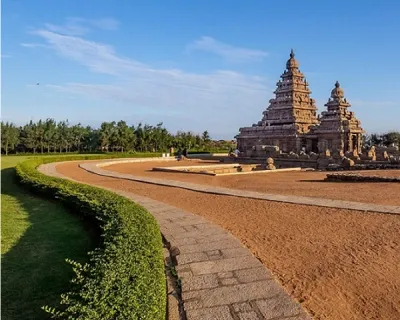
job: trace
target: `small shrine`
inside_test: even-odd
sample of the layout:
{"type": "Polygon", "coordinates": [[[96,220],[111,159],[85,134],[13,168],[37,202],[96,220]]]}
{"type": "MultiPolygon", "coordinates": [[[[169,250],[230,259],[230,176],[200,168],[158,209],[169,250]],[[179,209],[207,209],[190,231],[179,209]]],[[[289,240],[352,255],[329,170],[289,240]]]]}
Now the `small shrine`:
{"type": "Polygon", "coordinates": [[[331,96],[326,104],[327,110],[321,113],[320,123],[314,132],[318,137],[318,149],[323,150],[327,149],[340,151],[361,153],[361,149],[362,135],[365,131],[361,127],[361,122],[355,117],[354,112],[349,111],[348,109],[351,105],[344,96],[344,92],[338,81],[335,83],[335,87],[331,92],[331,96]]]}

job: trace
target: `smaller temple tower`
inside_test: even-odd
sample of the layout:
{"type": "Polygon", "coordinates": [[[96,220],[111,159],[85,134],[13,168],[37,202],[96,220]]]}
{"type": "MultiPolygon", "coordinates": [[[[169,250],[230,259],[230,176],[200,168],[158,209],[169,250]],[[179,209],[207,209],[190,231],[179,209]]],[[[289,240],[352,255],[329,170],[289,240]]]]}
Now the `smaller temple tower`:
{"type": "Polygon", "coordinates": [[[326,104],[327,110],[321,113],[320,124],[316,127],[314,132],[318,137],[318,149],[320,153],[327,149],[334,151],[352,152],[356,151],[361,154],[361,147],[362,135],[365,131],[361,127],[361,122],[355,117],[354,112],[347,111],[351,105],[349,104],[344,96],[344,92],[338,81],[335,83],[335,87],[331,92],[331,96],[326,104]]]}

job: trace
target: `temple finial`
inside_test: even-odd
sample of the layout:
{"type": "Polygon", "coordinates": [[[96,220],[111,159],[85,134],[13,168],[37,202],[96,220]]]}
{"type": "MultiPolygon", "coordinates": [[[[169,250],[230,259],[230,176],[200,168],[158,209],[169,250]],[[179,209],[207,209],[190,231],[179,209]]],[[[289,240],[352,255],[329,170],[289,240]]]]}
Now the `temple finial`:
{"type": "Polygon", "coordinates": [[[336,80],[335,87],[337,88],[341,87],[340,86],[339,82],[337,81],[336,80]]]}
{"type": "Polygon", "coordinates": [[[291,49],[290,56],[292,58],[294,58],[295,54],[294,55],[294,51],[295,50],[291,49]]]}

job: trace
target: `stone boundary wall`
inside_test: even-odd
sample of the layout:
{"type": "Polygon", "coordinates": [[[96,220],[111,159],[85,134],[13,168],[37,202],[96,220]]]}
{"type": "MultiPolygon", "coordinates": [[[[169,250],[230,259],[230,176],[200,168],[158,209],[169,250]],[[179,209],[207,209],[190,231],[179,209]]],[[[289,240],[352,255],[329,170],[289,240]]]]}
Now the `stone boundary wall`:
{"type": "Polygon", "coordinates": [[[317,160],[299,159],[292,159],[278,158],[274,158],[275,165],[276,165],[280,168],[300,167],[303,168],[312,168],[317,169],[318,165],[317,160]]]}
{"type": "MultiPolygon", "coordinates": [[[[317,160],[301,159],[294,159],[275,157],[272,156],[273,160],[274,158],[274,163],[277,168],[291,168],[295,167],[308,168],[312,168],[317,169],[317,160]]],[[[234,159],[232,161],[249,164],[258,164],[260,163],[265,164],[267,158],[265,157],[252,158],[244,157],[240,157],[236,158],[232,158],[234,159]]]]}
{"type": "Polygon", "coordinates": [[[188,158],[192,157],[209,156],[220,156],[227,157],[229,155],[228,152],[226,153],[198,153],[188,154],[188,158]]]}
{"type": "Polygon", "coordinates": [[[103,161],[98,163],[97,165],[98,167],[109,166],[116,164],[130,163],[137,162],[142,162],[161,161],[177,161],[177,157],[150,157],[148,158],[130,158],[126,159],[126,158],[111,160],[103,161]]]}
{"type": "Polygon", "coordinates": [[[325,177],[325,181],[336,182],[395,182],[400,183],[400,177],[387,177],[371,175],[372,176],[366,176],[358,174],[346,174],[342,173],[340,174],[328,174],[326,178],[325,177]]]}

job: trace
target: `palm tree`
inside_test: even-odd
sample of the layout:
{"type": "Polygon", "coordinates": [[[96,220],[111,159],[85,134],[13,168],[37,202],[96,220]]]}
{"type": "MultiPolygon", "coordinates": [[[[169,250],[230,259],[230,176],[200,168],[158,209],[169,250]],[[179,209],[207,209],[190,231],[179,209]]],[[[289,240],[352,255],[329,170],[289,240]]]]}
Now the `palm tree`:
{"type": "Polygon", "coordinates": [[[53,146],[53,150],[55,148],[55,144],[56,126],[56,121],[55,123],[54,119],[47,119],[44,124],[44,143],[46,144],[47,148],[47,152],[50,153],[50,150],[53,146]]]}
{"type": "Polygon", "coordinates": [[[100,147],[101,147],[103,151],[104,149],[108,152],[111,145],[112,147],[113,139],[115,139],[115,132],[115,121],[111,122],[104,122],[102,123],[99,131],[100,139],[100,147]]]}
{"type": "Polygon", "coordinates": [[[85,134],[85,128],[80,125],[82,124],[78,123],[77,125],[72,126],[71,131],[70,129],[71,133],[72,146],[79,152],[80,152],[81,147],[85,134]]]}
{"type": "Polygon", "coordinates": [[[133,149],[135,142],[135,135],[133,129],[128,126],[125,121],[119,121],[117,124],[115,137],[116,135],[116,144],[119,149],[123,152],[129,149],[133,149]]]}

